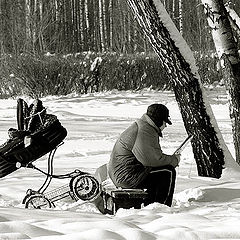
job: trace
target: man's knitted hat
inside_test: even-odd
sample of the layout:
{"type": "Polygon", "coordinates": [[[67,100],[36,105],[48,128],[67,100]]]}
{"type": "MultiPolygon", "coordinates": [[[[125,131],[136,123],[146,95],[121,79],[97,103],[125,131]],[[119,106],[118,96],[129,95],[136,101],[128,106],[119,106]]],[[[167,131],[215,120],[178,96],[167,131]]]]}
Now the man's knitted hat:
{"type": "Polygon", "coordinates": [[[161,104],[153,104],[149,106],[147,110],[147,114],[152,120],[156,125],[156,126],[161,127],[164,121],[169,124],[171,125],[173,123],[170,120],[169,114],[169,110],[168,109],[165,105],[161,104]]]}

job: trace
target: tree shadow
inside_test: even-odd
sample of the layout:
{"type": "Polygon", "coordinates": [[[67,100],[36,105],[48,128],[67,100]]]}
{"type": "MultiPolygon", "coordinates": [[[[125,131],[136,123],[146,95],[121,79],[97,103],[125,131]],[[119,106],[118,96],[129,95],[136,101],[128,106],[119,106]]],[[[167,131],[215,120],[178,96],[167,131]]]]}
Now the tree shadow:
{"type": "Polygon", "coordinates": [[[231,201],[231,200],[240,198],[240,189],[219,188],[208,188],[210,189],[205,189],[204,188],[203,193],[204,191],[203,198],[196,201],[201,202],[209,202],[213,201],[218,202],[224,202],[231,201]]]}

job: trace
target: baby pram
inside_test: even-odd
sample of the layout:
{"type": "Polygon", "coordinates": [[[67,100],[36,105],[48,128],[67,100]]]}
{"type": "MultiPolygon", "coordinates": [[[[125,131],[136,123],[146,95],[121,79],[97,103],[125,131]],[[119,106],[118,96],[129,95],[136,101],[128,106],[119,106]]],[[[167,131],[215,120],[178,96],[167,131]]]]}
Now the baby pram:
{"type": "Polygon", "coordinates": [[[43,105],[41,100],[37,99],[29,106],[27,104],[23,99],[18,99],[17,104],[17,121],[18,129],[11,128],[8,130],[9,138],[4,144],[0,146],[0,178],[1,178],[15,171],[21,167],[34,168],[47,176],[42,186],[36,191],[29,189],[23,201],[26,207],[41,208],[50,207],[54,207],[54,202],[69,196],[74,200],[93,200],[99,196],[101,192],[101,186],[95,177],[87,173],[81,171],[77,169],[68,174],[60,175],[53,175],[53,161],[54,155],[58,147],[62,144],[64,139],[67,135],[67,131],[61,124],[55,115],[47,114],[46,109],[43,105]],[[68,184],[52,191],[48,193],[45,192],[53,178],[70,178],[69,184],[68,184]],[[33,165],[33,162],[48,153],[49,153],[48,162],[48,169],[46,173],[33,165]]]}

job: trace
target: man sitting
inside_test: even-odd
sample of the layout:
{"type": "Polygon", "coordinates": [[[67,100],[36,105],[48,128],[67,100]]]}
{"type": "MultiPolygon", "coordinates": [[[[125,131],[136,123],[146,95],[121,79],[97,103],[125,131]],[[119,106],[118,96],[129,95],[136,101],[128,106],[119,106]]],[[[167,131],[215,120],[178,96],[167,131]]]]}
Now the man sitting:
{"type": "Polygon", "coordinates": [[[169,111],[167,107],[161,104],[153,104],[148,107],[147,112],[124,131],[117,140],[113,148],[108,168],[110,178],[117,187],[126,188],[134,188],[147,189],[148,197],[144,204],[147,205],[154,202],[158,202],[171,207],[174,190],[176,175],[175,167],[178,166],[180,159],[180,155],[175,154],[171,155],[164,154],[159,143],[159,136],[162,137],[162,132],[165,127],[172,124],[169,117],[169,111]]]}

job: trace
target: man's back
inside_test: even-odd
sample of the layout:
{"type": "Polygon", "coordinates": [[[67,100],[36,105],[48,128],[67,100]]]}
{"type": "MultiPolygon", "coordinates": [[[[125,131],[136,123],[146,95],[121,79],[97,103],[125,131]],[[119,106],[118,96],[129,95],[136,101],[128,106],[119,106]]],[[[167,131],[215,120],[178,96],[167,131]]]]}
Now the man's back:
{"type": "Polygon", "coordinates": [[[109,175],[112,180],[117,187],[121,187],[125,188],[136,187],[149,172],[150,170],[142,165],[136,158],[133,153],[132,150],[136,140],[138,132],[138,126],[136,122],[135,122],[125,130],[120,136],[116,142],[112,151],[111,158],[109,164],[109,175]]]}

